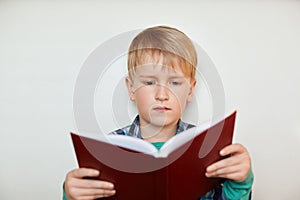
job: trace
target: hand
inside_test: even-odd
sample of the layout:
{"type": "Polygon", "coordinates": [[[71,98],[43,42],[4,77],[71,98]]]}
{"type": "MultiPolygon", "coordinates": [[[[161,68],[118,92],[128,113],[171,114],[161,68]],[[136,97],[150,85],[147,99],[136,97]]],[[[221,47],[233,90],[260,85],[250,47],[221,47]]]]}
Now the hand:
{"type": "Polygon", "coordinates": [[[95,177],[99,176],[99,171],[97,170],[85,168],[79,168],[69,172],[66,177],[65,184],[65,186],[64,184],[66,194],[69,200],[90,200],[99,198],[104,197],[108,197],[114,195],[116,191],[112,189],[114,188],[113,184],[105,181],[82,179],[85,177],[95,177]]]}
{"type": "Polygon", "coordinates": [[[230,179],[236,181],[241,181],[245,179],[250,169],[250,157],[248,152],[246,148],[240,144],[233,144],[227,146],[220,151],[220,156],[232,155],[229,157],[214,163],[211,165],[207,167],[206,174],[207,177],[214,177],[230,179]]]}

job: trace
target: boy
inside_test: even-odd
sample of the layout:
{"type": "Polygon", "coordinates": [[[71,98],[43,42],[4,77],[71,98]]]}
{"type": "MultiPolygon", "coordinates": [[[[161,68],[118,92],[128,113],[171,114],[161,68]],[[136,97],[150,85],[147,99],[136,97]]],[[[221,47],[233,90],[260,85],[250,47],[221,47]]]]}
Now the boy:
{"type": "MultiPolygon", "coordinates": [[[[126,79],[126,84],[131,100],[135,102],[138,110],[138,115],[135,119],[132,125],[125,127],[109,134],[121,134],[143,139],[150,142],[158,149],[168,140],[173,136],[193,126],[180,120],[180,118],[185,108],[187,102],[191,102],[196,82],[195,77],[197,61],[197,55],[194,47],[191,41],[185,34],[178,30],[173,28],[162,26],[157,26],[145,30],[135,37],[130,46],[128,56],[128,76],[126,79]]],[[[253,176],[250,166],[250,157],[245,147],[239,144],[233,144],[226,147],[220,151],[221,156],[232,155],[209,166],[206,172],[206,177],[217,177],[226,179],[223,184],[211,190],[199,199],[250,199],[253,176]]],[[[64,186],[64,199],[94,199],[111,196],[116,193],[113,184],[105,181],[83,179],[83,177],[97,177],[102,172],[92,169],[80,168],[71,171],[67,174],[64,186]]]]}

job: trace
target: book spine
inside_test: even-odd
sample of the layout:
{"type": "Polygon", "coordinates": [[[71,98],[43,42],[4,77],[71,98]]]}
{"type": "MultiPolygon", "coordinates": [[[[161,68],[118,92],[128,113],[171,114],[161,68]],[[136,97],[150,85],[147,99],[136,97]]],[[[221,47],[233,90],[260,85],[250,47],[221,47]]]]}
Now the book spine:
{"type": "Polygon", "coordinates": [[[169,200],[169,187],[168,167],[164,167],[160,169],[155,171],[155,199],[158,200],[169,200]]]}
{"type": "Polygon", "coordinates": [[[166,185],[165,183],[166,186],[166,190],[165,188],[166,194],[166,200],[169,200],[170,198],[170,191],[171,193],[170,189],[169,185],[170,186],[169,180],[170,182],[169,171],[169,166],[167,166],[166,169],[166,185]]]}

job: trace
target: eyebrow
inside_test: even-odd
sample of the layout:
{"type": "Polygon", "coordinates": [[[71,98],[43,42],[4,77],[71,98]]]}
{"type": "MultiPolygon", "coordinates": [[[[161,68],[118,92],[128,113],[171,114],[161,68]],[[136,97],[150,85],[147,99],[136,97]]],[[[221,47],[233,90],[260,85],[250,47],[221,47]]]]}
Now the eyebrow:
{"type": "Polygon", "coordinates": [[[185,80],[185,77],[183,76],[178,75],[175,75],[168,77],[172,79],[175,78],[173,79],[180,78],[184,78],[185,80]]]}
{"type": "MultiPolygon", "coordinates": [[[[167,77],[170,79],[180,79],[184,78],[185,80],[185,77],[183,76],[178,75],[175,75],[167,77]]],[[[143,78],[157,78],[157,76],[153,75],[138,75],[138,77],[143,78]]]]}

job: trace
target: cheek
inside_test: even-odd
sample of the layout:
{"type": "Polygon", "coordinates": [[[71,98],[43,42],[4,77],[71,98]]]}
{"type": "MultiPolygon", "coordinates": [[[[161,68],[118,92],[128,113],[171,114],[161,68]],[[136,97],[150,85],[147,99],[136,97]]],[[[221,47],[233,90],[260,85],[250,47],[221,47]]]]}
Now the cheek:
{"type": "Polygon", "coordinates": [[[173,99],[175,99],[177,103],[181,105],[185,105],[188,99],[188,91],[185,87],[184,89],[180,88],[182,89],[173,89],[172,92],[173,99]]]}
{"type": "Polygon", "coordinates": [[[150,105],[148,104],[151,104],[153,98],[151,94],[153,94],[148,89],[141,87],[143,88],[139,88],[135,93],[135,97],[137,105],[137,106],[142,107],[146,107],[150,105]]]}
{"type": "Polygon", "coordinates": [[[185,108],[187,100],[186,100],[185,96],[180,96],[176,98],[176,107],[178,108],[178,112],[180,109],[180,113],[181,111],[182,113],[185,108]]]}
{"type": "Polygon", "coordinates": [[[136,103],[137,103],[141,104],[139,105],[148,104],[149,101],[150,103],[150,97],[148,95],[142,94],[140,95],[136,95],[136,103]]]}

